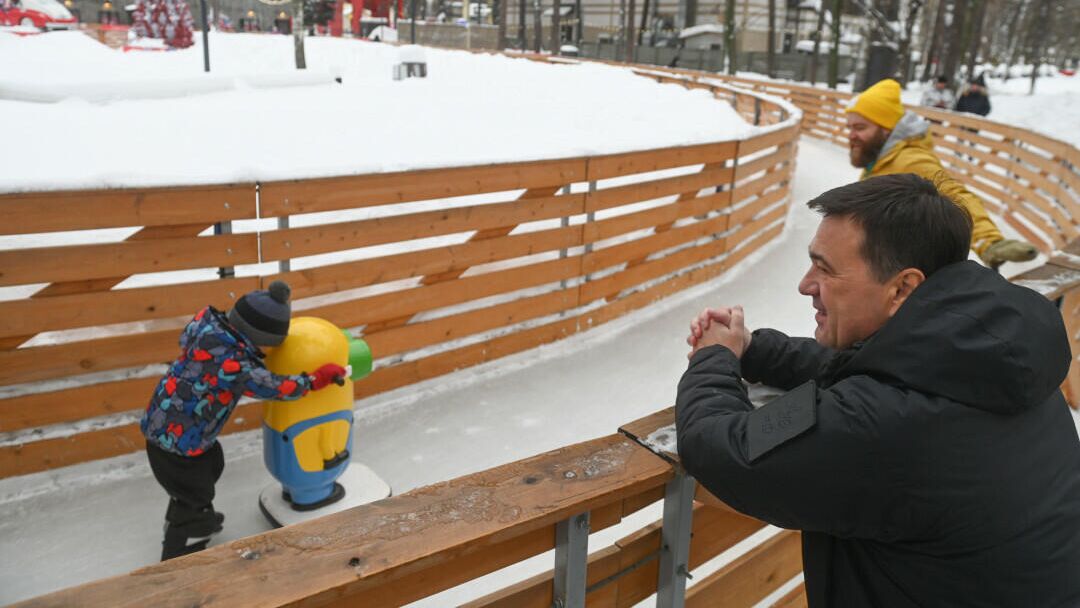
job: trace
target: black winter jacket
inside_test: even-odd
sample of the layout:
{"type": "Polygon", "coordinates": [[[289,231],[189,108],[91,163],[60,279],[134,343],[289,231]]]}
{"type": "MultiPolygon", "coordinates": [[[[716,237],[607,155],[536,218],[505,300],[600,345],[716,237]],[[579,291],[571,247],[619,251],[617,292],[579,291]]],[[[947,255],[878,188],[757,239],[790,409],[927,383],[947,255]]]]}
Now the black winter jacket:
{"type": "Polygon", "coordinates": [[[978,93],[970,91],[961,95],[956,102],[955,110],[959,112],[973,113],[981,116],[985,116],[989,114],[991,110],[991,105],[988,96],[980,92],[978,93]]]}
{"type": "Polygon", "coordinates": [[[686,469],[711,492],[739,511],[784,528],[803,530],[803,554],[807,596],[811,607],[924,606],[1080,606],[1080,440],[1059,388],[1071,360],[1061,316],[1051,303],[1031,290],[1013,285],[972,261],[943,268],[924,282],[873,337],[838,354],[809,339],[791,338],[773,330],[758,330],[741,362],[726,347],[712,346],[695,353],[679,385],[677,404],[678,451],[686,469]],[[754,412],[740,378],[793,390],[754,412]]]}

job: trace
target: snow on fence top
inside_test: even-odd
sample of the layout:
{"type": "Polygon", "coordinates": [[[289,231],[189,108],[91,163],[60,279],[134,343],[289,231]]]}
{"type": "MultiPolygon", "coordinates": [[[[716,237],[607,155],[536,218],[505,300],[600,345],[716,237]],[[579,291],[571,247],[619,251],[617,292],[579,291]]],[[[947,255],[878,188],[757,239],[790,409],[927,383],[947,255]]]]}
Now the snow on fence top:
{"type": "Polygon", "coordinates": [[[0,55],[20,58],[0,65],[0,105],[6,117],[5,138],[17,143],[0,149],[0,192],[230,183],[361,174],[514,161],[566,158],[745,138],[757,131],[726,104],[717,104],[708,93],[658,84],[634,76],[628,70],[593,64],[553,66],[521,59],[431,49],[427,54],[428,78],[393,81],[392,66],[400,61],[397,47],[342,39],[308,39],[308,71],[341,76],[341,84],[326,76],[306,86],[260,87],[295,74],[291,38],[240,34],[211,35],[211,74],[202,74],[201,38],[189,49],[160,53],[122,52],[109,49],[77,31],[27,37],[0,33],[0,55]]]}

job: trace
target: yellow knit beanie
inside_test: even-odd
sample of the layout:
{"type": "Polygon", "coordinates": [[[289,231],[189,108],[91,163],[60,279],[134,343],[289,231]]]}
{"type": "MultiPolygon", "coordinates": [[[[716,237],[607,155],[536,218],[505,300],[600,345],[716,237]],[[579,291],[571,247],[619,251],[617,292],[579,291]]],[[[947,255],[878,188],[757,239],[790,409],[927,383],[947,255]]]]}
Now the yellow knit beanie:
{"type": "Polygon", "coordinates": [[[845,110],[859,114],[876,124],[891,131],[903,115],[905,111],[901,102],[901,88],[898,82],[892,79],[886,79],[878,82],[861,93],[854,99],[854,103],[845,110]]]}

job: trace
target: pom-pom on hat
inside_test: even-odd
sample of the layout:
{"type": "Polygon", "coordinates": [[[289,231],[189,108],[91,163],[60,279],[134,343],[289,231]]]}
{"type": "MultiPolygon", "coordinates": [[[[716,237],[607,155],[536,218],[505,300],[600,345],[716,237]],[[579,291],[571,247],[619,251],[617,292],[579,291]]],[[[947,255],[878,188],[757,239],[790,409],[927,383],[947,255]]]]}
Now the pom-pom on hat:
{"type": "Polygon", "coordinates": [[[258,290],[247,293],[238,300],[228,315],[229,322],[257,346],[277,346],[283,342],[288,333],[291,315],[291,306],[289,302],[291,290],[288,284],[282,281],[273,281],[266,290],[258,290]]]}
{"type": "Polygon", "coordinates": [[[846,112],[859,114],[874,123],[888,130],[893,130],[905,111],[901,102],[901,88],[898,82],[892,79],[885,79],[868,88],[857,96],[852,105],[847,108],[846,112]]]}

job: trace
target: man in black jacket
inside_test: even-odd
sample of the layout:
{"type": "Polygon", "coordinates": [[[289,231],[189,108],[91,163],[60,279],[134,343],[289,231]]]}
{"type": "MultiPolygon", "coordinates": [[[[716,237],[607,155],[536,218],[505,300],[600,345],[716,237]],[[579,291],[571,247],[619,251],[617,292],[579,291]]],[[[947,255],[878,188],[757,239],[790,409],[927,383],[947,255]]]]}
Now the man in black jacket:
{"type": "Polygon", "coordinates": [[[993,271],[966,260],[971,224],[964,210],[939,195],[931,183],[908,173],[872,178],[826,192],[809,204],[825,215],[809,248],[811,267],[798,286],[816,310],[815,339],[789,337],[772,329],[747,332],[741,307],[706,310],[691,323],[689,367],[679,383],[677,402],[678,450],[684,467],[708,490],[735,509],[783,528],[803,530],[803,557],[807,596],[811,607],[930,606],[1080,606],[1080,442],[1059,388],[1071,358],[1062,318],[1053,305],[1033,291],[1009,283],[993,271]],[[784,388],[790,392],[754,411],[741,378],[784,388]]]}

